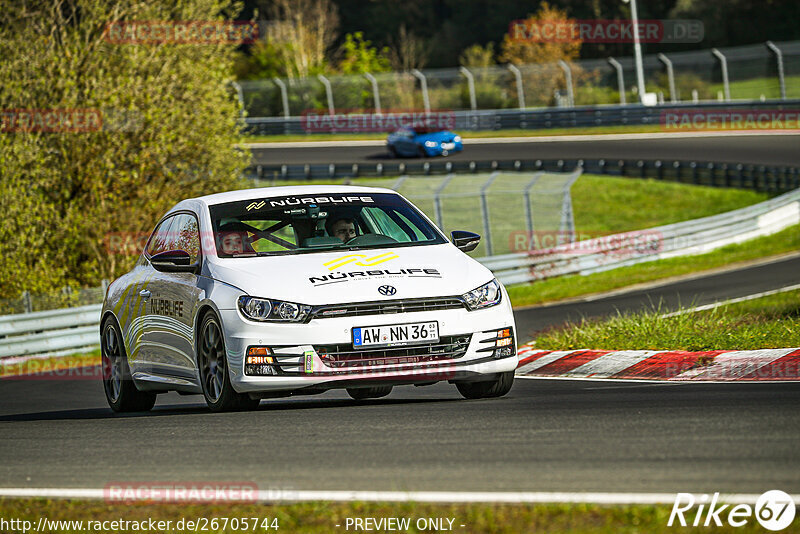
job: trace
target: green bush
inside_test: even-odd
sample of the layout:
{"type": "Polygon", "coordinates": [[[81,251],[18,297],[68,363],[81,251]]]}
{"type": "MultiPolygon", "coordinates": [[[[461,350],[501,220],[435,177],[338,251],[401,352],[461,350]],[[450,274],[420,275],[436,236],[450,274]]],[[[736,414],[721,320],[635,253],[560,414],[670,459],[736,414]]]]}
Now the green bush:
{"type": "Polygon", "coordinates": [[[249,156],[234,147],[240,138],[236,94],[231,88],[234,44],[119,44],[103,37],[109,21],[222,21],[221,13],[237,14],[238,6],[215,0],[184,0],[156,5],[96,0],[67,0],[56,3],[6,3],[0,14],[0,47],[1,109],[52,110],[91,110],[102,118],[102,127],[79,131],[16,131],[0,134],[0,209],[4,215],[0,227],[0,297],[17,297],[21,291],[43,292],[66,285],[97,286],[102,278],[113,278],[130,268],[136,256],[111,253],[107,245],[113,232],[149,232],[159,216],[180,199],[235,188],[249,156]]]}

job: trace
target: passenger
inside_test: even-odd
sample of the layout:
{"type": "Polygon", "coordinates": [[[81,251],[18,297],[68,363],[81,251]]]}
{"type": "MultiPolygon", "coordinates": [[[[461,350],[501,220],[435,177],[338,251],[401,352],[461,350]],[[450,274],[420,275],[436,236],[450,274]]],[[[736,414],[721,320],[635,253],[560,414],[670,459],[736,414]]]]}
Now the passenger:
{"type": "Polygon", "coordinates": [[[221,249],[224,254],[232,255],[244,253],[244,242],[242,233],[234,231],[226,232],[221,235],[221,249]]]}

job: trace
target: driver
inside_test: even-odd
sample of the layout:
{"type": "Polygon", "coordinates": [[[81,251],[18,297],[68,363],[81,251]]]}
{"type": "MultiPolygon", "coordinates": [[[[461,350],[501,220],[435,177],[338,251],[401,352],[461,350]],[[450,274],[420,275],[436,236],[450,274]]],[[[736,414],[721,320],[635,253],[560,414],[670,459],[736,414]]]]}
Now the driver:
{"type": "Polygon", "coordinates": [[[345,243],[356,236],[356,228],[354,219],[342,217],[331,219],[326,225],[329,236],[338,238],[344,243],[345,243]]]}

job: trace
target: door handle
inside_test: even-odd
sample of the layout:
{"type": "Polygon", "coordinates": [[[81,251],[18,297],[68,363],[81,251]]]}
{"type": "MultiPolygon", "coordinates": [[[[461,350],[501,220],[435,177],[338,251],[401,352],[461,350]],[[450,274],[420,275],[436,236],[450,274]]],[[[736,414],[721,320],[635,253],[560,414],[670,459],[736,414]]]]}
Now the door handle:
{"type": "Polygon", "coordinates": [[[140,297],[147,299],[151,296],[151,292],[150,291],[145,289],[139,292],[140,297]]]}

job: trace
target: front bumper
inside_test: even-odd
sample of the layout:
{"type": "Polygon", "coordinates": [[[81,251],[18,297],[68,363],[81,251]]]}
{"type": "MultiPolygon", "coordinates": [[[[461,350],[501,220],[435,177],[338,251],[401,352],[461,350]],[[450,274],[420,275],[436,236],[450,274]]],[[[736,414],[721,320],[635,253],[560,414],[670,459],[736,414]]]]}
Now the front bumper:
{"type": "Polygon", "coordinates": [[[495,307],[474,311],[459,309],[348,317],[335,317],[315,319],[306,324],[257,323],[244,319],[237,310],[222,310],[220,314],[224,328],[231,381],[235,390],[242,393],[275,392],[303,389],[327,389],[374,383],[390,385],[399,384],[428,383],[445,380],[474,380],[480,377],[514,370],[518,362],[515,337],[510,356],[497,357],[488,347],[493,344],[487,340],[500,329],[511,328],[515,335],[513,314],[505,294],[503,301],[495,307]],[[377,350],[375,355],[357,353],[350,349],[356,359],[347,363],[331,361],[330,347],[335,346],[343,353],[346,347],[352,347],[352,328],[429,321],[439,322],[440,347],[431,346],[432,354],[426,353],[424,345],[407,346],[402,350],[377,350]],[[245,374],[245,355],[250,346],[270,347],[280,373],[273,375],[245,374]]]}

